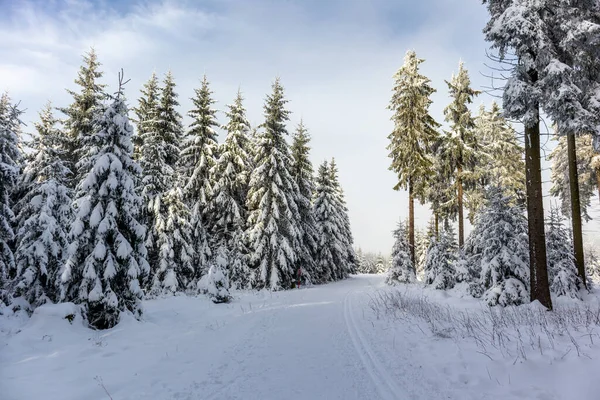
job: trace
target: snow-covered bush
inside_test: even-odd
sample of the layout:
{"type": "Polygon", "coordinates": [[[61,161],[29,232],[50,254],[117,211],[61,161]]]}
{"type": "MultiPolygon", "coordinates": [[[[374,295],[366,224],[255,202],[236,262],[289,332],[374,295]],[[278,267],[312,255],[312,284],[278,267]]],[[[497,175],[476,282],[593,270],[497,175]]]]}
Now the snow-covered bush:
{"type": "Polygon", "coordinates": [[[395,242],[392,251],[392,256],[391,265],[388,271],[385,282],[390,285],[395,285],[399,283],[411,283],[416,280],[415,271],[413,264],[410,257],[405,224],[401,221],[394,233],[395,242]]]}
{"type": "Polygon", "coordinates": [[[564,226],[558,209],[552,207],[549,220],[546,227],[546,236],[547,258],[550,287],[551,292],[559,296],[567,296],[572,298],[581,299],[579,291],[582,285],[581,280],[577,274],[571,238],[564,226]]]}
{"type": "Polygon", "coordinates": [[[204,293],[215,303],[225,303],[231,301],[231,296],[229,290],[229,280],[227,274],[227,269],[228,259],[226,249],[221,246],[217,251],[216,256],[209,269],[207,276],[202,279],[199,289],[204,293]]]}
{"type": "Polygon", "coordinates": [[[527,223],[521,207],[515,206],[510,196],[505,196],[500,188],[496,186],[488,190],[487,195],[488,205],[477,218],[474,229],[470,236],[466,255],[479,272],[481,286],[484,292],[482,296],[490,306],[499,305],[505,306],[522,304],[529,301],[528,287],[529,279],[527,223]]]}
{"type": "Polygon", "coordinates": [[[450,229],[440,232],[439,238],[432,237],[424,266],[424,271],[425,283],[432,286],[436,289],[443,290],[452,288],[455,283],[455,274],[456,252],[457,248],[454,236],[454,232],[450,229]]]}

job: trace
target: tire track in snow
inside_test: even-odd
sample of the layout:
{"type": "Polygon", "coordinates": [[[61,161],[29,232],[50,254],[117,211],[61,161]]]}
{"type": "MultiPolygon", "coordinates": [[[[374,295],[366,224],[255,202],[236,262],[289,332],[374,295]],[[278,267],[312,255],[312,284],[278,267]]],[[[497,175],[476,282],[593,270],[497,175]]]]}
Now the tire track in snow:
{"type": "Polygon", "coordinates": [[[371,348],[359,328],[355,318],[351,303],[350,291],[344,299],[344,317],[347,329],[353,343],[355,349],[363,365],[374,384],[379,394],[382,399],[392,400],[405,399],[409,398],[408,394],[406,393],[395,384],[394,379],[390,376],[374,354],[371,348]]]}

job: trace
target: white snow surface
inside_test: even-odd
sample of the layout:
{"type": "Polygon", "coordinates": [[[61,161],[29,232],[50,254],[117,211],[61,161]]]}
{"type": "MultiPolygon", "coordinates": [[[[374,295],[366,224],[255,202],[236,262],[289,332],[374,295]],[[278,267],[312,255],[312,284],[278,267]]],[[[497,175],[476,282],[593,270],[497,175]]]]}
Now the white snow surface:
{"type": "Polygon", "coordinates": [[[457,292],[446,292],[423,289],[421,285],[403,285],[400,289],[385,287],[383,275],[358,275],[336,283],[281,292],[235,292],[231,304],[214,304],[206,297],[173,296],[144,302],[144,321],[138,321],[125,315],[114,329],[96,332],[85,328],[79,316],[71,324],[63,317],[78,310],[73,304],[47,305],[38,308],[30,319],[17,315],[0,315],[0,399],[5,400],[44,399],[77,400],[138,399],[387,399],[534,399],[543,400],[566,399],[590,400],[599,398],[600,345],[584,346],[586,355],[578,357],[574,350],[562,357],[545,354],[515,362],[492,352],[489,357],[477,352],[476,345],[467,339],[451,339],[384,317],[378,319],[368,303],[378,291],[400,290],[427,296],[432,301],[458,308],[475,310],[483,307],[481,301],[460,297],[457,292]]]}

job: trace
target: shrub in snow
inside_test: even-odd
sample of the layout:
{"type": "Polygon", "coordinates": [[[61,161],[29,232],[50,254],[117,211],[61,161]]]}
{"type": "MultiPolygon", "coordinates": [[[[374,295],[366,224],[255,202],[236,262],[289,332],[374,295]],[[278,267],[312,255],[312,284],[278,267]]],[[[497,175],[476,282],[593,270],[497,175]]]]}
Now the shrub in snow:
{"type": "Polygon", "coordinates": [[[567,296],[573,298],[581,299],[579,291],[582,285],[582,283],[577,273],[571,238],[564,226],[558,209],[552,207],[549,220],[546,227],[546,239],[548,270],[551,292],[559,296],[567,296]]]}
{"type": "Polygon", "coordinates": [[[225,248],[221,246],[218,250],[214,261],[210,267],[209,271],[205,280],[205,285],[204,290],[214,303],[221,303],[228,302],[232,299],[229,290],[229,281],[227,271],[228,258],[225,248]]]}
{"type": "Polygon", "coordinates": [[[439,238],[432,237],[428,250],[426,260],[424,266],[424,271],[425,283],[432,286],[436,289],[445,290],[453,287],[455,283],[454,273],[455,275],[454,265],[456,261],[456,243],[454,237],[454,232],[451,230],[445,230],[439,234],[439,238]]]}
{"type": "Polygon", "coordinates": [[[120,88],[111,105],[103,106],[95,116],[94,123],[95,133],[83,139],[88,154],[80,161],[79,168],[88,172],[77,186],[76,215],[69,237],[68,258],[61,276],[61,300],[80,303],[84,306],[89,324],[96,329],[110,328],[118,324],[120,311],[131,311],[137,318],[142,314],[141,301],[143,295],[139,278],[149,272],[144,241],[146,227],[137,221],[142,201],[135,191],[133,177],[141,173],[139,166],[132,159],[133,150],[131,140],[133,129],[128,120],[127,111],[120,88]]]}
{"type": "Polygon", "coordinates": [[[395,285],[399,283],[411,283],[416,280],[415,271],[409,252],[409,246],[407,242],[407,235],[405,223],[400,222],[394,233],[395,242],[392,251],[392,257],[391,264],[386,277],[386,283],[390,285],[395,285]]]}
{"type": "Polygon", "coordinates": [[[71,171],[66,167],[63,134],[55,127],[57,120],[53,117],[51,105],[49,103],[40,114],[41,122],[36,124],[38,135],[33,141],[33,152],[19,182],[19,191],[23,193],[15,207],[17,228],[15,254],[17,269],[15,296],[22,296],[33,309],[47,302],[56,302],[59,297],[59,273],[64,261],[64,254],[67,247],[67,233],[72,214],[71,201],[71,192],[66,185],[71,171]]]}
{"type": "Polygon", "coordinates": [[[482,296],[490,306],[497,305],[505,306],[522,304],[529,301],[528,287],[529,283],[529,276],[527,222],[520,207],[514,205],[512,198],[503,194],[502,188],[493,185],[486,194],[488,205],[477,218],[466,249],[466,255],[479,273],[480,278],[479,282],[484,292],[482,296]]]}

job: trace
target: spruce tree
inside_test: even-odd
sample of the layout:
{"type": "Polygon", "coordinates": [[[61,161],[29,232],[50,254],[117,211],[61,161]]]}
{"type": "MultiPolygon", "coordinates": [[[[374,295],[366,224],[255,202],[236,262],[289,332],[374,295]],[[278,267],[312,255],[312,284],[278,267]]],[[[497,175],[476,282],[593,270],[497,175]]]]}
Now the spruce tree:
{"type": "Polygon", "coordinates": [[[97,329],[111,328],[118,323],[120,312],[127,311],[138,317],[142,316],[141,301],[143,294],[139,280],[149,272],[144,241],[146,227],[138,222],[141,200],[134,189],[134,177],[142,172],[133,158],[132,134],[133,129],[129,122],[128,111],[122,92],[121,75],[119,89],[109,105],[103,106],[95,116],[93,134],[84,137],[83,145],[87,152],[80,162],[81,168],[88,171],[77,187],[76,199],[74,203],[76,215],[69,236],[70,243],[67,254],[67,259],[61,278],[61,299],[83,304],[89,325],[97,329]]]}
{"type": "Polygon", "coordinates": [[[430,84],[430,80],[419,73],[419,66],[424,60],[418,59],[414,51],[408,51],[405,57],[403,66],[394,76],[395,81],[392,98],[388,107],[393,113],[394,131],[388,136],[390,143],[387,148],[392,161],[390,169],[398,175],[398,182],[394,188],[395,190],[408,189],[409,195],[409,244],[411,255],[411,262],[415,263],[414,238],[414,198],[419,199],[423,204],[427,185],[432,169],[432,161],[430,155],[431,146],[438,136],[436,129],[438,125],[428,112],[431,102],[430,96],[436,91],[430,84]]]}
{"type": "Polygon", "coordinates": [[[166,75],[163,84],[157,112],[156,128],[166,144],[163,150],[166,164],[170,166],[174,169],[177,165],[179,158],[183,156],[181,150],[184,130],[182,123],[182,116],[175,108],[180,105],[177,99],[178,95],[175,90],[176,85],[172,74],[170,70],[166,75]]]}
{"type": "Polygon", "coordinates": [[[19,118],[22,112],[11,101],[7,93],[0,95],[0,301],[8,302],[8,282],[16,276],[16,265],[11,243],[15,237],[12,222],[14,216],[11,206],[10,195],[16,184],[19,176],[22,154],[19,147],[21,122],[19,118]]]}
{"type": "MultiPolygon", "coordinates": [[[[291,146],[292,166],[291,173],[298,187],[298,194],[297,203],[300,219],[301,238],[300,247],[300,252],[298,255],[298,262],[301,269],[301,274],[306,281],[311,281],[316,270],[315,258],[317,254],[317,242],[319,237],[315,218],[313,213],[312,204],[312,200],[315,189],[315,185],[313,180],[314,172],[309,156],[310,149],[309,145],[310,141],[310,135],[301,120],[293,136],[293,141],[291,146]]],[[[315,281],[318,281],[318,276],[315,276],[315,281]]]]}
{"type": "Polygon", "coordinates": [[[205,273],[208,267],[206,263],[211,256],[208,234],[213,232],[213,226],[209,226],[211,218],[208,216],[207,207],[212,195],[212,179],[211,170],[216,164],[218,147],[217,134],[214,128],[219,127],[216,118],[216,111],[213,107],[215,102],[212,97],[213,93],[210,89],[209,83],[206,76],[204,76],[200,88],[195,90],[195,96],[192,100],[193,107],[188,114],[192,121],[186,134],[181,154],[180,173],[184,180],[184,199],[192,211],[191,221],[194,232],[194,240],[196,247],[198,274],[205,273]]]}
{"type": "Polygon", "coordinates": [[[486,302],[491,306],[499,304],[503,306],[524,304],[527,300],[529,287],[527,224],[521,207],[514,204],[514,199],[504,194],[502,188],[498,186],[491,186],[486,195],[487,205],[477,219],[465,250],[465,255],[477,271],[480,278],[481,291],[486,302]]]}
{"type": "Polygon", "coordinates": [[[450,229],[439,232],[438,237],[431,237],[426,259],[424,266],[424,280],[425,284],[430,285],[439,290],[444,290],[452,288],[455,283],[454,273],[455,269],[457,245],[454,236],[454,232],[450,229]]]}
{"type": "Polygon", "coordinates": [[[250,263],[257,268],[254,278],[256,287],[269,287],[272,291],[290,287],[297,274],[297,257],[301,235],[299,223],[300,219],[297,204],[298,188],[291,173],[292,161],[288,145],[285,139],[287,132],[285,124],[289,119],[289,111],[285,109],[286,101],[280,80],[276,79],[272,86],[274,92],[266,98],[264,109],[265,120],[262,133],[258,142],[254,159],[255,167],[251,175],[247,204],[249,212],[247,238],[251,255],[250,263]]]}
{"type": "Polygon", "coordinates": [[[581,280],[577,274],[577,270],[572,249],[572,241],[570,236],[563,224],[558,209],[552,208],[550,213],[550,217],[546,229],[546,234],[550,287],[551,291],[558,296],[567,296],[573,298],[581,299],[579,291],[582,285],[581,280]]]}
{"type": "Polygon", "coordinates": [[[340,224],[339,231],[341,235],[340,239],[342,243],[343,250],[342,255],[343,259],[339,261],[344,270],[344,277],[356,271],[356,256],[353,245],[354,241],[351,228],[344,192],[339,181],[337,163],[336,165],[335,159],[332,158],[330,166],[331,181],[335,191],[337,200],[336,205],[337,214],[339,215],[338,220],[340,224]]]}
{"type": "Polygon", "coordinates": [[[410,254],[408,246],[406,227],[404,223],[400,222],[393,233],[395,241],[392,251],[392,258],[390,267],[385,280],[388,285],[395,285],[401,283],[413,283],[416,279],[415,269],[410,259],[410,254]]]}
{"type": "Polygon", "coordinates": [[[451,82],[446,80],[452,101],[444,110],[445,118],[450,125],[450,130],[445,132],[442,156],[454,179],[456,194],[456,206],[458,217],[458,242],[460,248],[464,246],[464,218],[463,214],[464,208],[463,202],[465,185],[474,184],[469,176],[475,168],[478,158],[477,150],[478,146],[474,130],[475,122],[469,109],[473,99],[479,92],[472,89],[468,72],[465,68],[461,61],[457,75],[452,76],[451,82]]]}
{"type": "Polygon", "coordinates": [[[134,147],[134,159],[139,162],[142,157],[142,153],[144,138],[155,133],[157,126],[159,100],[160,100],[160,89],[157,75],[153,72],[149,80],[144,85],[141,91],[142,96],[138,100],[138,107],[134,109],[137,118],[136,123],[136,130],[132,139],[134,147]]]}
{"type": "Polygon", "coordinates": [[[16,222],[16,249],[15,253],[17,272],[15,295],[23,297],[32,309],[47,302],[55,302],[59,300],[59,277],[68,243],[67,236],[72,216],[71,201],[71,190],[67,187],[71,173],[65,160],[64,135],[56,126],[58,121],[53,117],[51,104],[49,102],[40,113],[40,121],[35,126],[38,134],[32,142],[32,154],[18,182],[24,194],[15,206],[16,222]]]}
{"type": "Polygon", "coordinates": [[[58,109],[67,116],[64,121],[65,135],[65,144],[67,166],[74,174],[75,178],[70,183],[73,188],[87,172],[84,167],[78,165],[79,160],[85,155],[84,145],[86,138],[94,133],[94,125],[95,114],[106,98],[104,91],[105,85],[98,82],[103,75],[100,70],[101,64],[98,60],[95,50],[93,48],[83,56],[83,64],[80,68],[75,82],[80,88],[79,92],[67,89],[68,93],[73,97],[73,101],[68,107],[58,109]]]}
{"type": "Polygon", "coordinates": [[[152,295],[158,295],[173,294],[177,292],[191,291],[195,289],[195,274],[194,261],[195,257],[192,236],[192,229],[190,225],[190,214],[189,210],[183,201],[183,196],[180,188],[173,188],[160,196],[159,212],[157,213],[154,227],[156,247],[158,251],[152,286],[152,295]]]}
{"type": "MultiPolygon", "coordinates": [[[[427,233],[422,231],[421,229],[417,229],[415,235],[415,250],[416,256],[415,273],[417,278],[422,279],[424,266],[427,254],[427,250],[429,246],[430,242],[430,237],[427,233]]],[[[404,224],[405,230],[406,234],[406,224],[404,224]]],[[[435,234],[433,231],[433,235],[435,238],[435,234]]]]}
{"type": "Polygon", "coordinates": [[[479,114],[475,120],[477,138],[480,150],[473,174],[477,183],[475,187],[467,193],[467,206],[469,210],[469,220],[474,223],[475,216],[485,204],[485,191],[491,185],[498,185],[502,187],[505,194],[512,197],[519,204],[523,204],[525,200],[525,164],[523,158],[523,148],[518,141],[516,132],[504,117],[498,104],[494,101],[489,111],[481,105],[479,114]]]}
{"type": "Polygon", "coordinates": [[[337,203],[335,189],[331,181],[330,169],[326,160],[319,167],[316,180],[316,190],[313,208],[319,236],[317,244],[317,255],[316,259],[318,282],[325,282],[339,279],[343,276],[339,262],[343,257],[340,239],[341,236],[339,218],[336,208],[337,203]]]}
{"type": "MultiPolygon", "coordinates": [[[[165,217],[158,215],[165,209],[161,205],[162,198],[174,185],[178,177],[176,171],[176,163],[178,159],[182,131],[181,116],[176,110],[178,104],[174,81],[170,71],[165,78],[163,87],[158,102],[150,102],[143,95],[138,109],[143,107],[142,102],[147,101],[146,115],[144,121],[140,123],[142,127],[142,135],[139,140],[141,144],[139,162],[143,172],[141,179],[141,192],[143,200],[143,211],[141,219],[147,227],[146,245],[148,252],[148,260],[154,273],[158,267],[159,247],[157,243],[159,233],[156,224],[158,219],[165,217]]],[[[146,85],[153,86],[154,82],[146,85]]]]}
{"type": "Polygon", "coordinates": [[[250,273],[247,261],[248,251],[244,244],[243,237],[246,227],[247,212],[246,205],[249,177],[249,156],[246,152],[248,140],[249,124],[246,118],[242,95],[239,91],[233,104],[228,106],[226,114],[229,122],[223,126],[227,133],[225,140],[218,148],[219,157],[213,169],[213,181],[212,196],[208,206],[208,212],[210,216],[210,225],[214,236],[213,241],[216,247],[223,247],[228,250],[227,258],[229,262],[228,274],[232,283],[239,288],[247,287],[250,273]]]}

